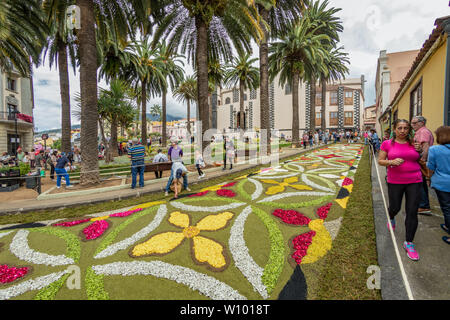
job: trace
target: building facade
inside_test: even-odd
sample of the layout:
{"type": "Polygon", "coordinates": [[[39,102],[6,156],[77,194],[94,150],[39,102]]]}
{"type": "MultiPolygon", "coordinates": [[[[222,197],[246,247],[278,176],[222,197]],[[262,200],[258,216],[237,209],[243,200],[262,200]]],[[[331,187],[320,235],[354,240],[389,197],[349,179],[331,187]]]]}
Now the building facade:
{"type": "Polygon", "coordinates": [[[450,125],[450,115],[449,111],[450,95],[450,44],[449,40],[450,30],[450,16],[438,19],[435,22],[436,27],[431,34],[429,38],[424,44],[403,80],[389,107],[392,119],[391,123],[397,119],[406,119],[410,121],[414,116],[424,116],[427,120],[427,126],[433,133],[439,126],[446,125],[450,125]]]}
{"type": "Polygon", "coordinates": [[[376,113],[376,105],[372,105],[374,106],[370,106],[364,109],[364,117],[363,115],[364,123],[364,130],[376,129],[375,128],[377,120],[376,113]]]}
{"type": "Polygon", "coordinates": [[[14,155],[19,145],[26,151],[31,151],[34,141],[34,129],[33,114],[34,102],[32,84],[32,79],[21,77],[17,70],[13,69],[12,71],[7,73],[0,70],[0,153],[8,152],[10,155],[14,155]]]}
{"type": "MultiPolygon", "coordinates": [[[[358,131],[363,130],[364,90],[364,75],[360,78],[341,80],[342,81],[327,84],[325,113],[326,121],[326,128],[332,131],[343,131],[347,130],[358,131]]],[[[269,86],[269,103],[270,127],[277,130],[289,140],[292,136],[292,89],[289,85],[281,86],[277,77],[269,86]]],[[[238,88],[219,90],[217,105],[217,129],[222,132],[237,129],[239,125],[240,108],[239,101],[240,97],[238,88]]],[[[244,127],[248,130],[260,130],[260,98],[259,89],[256,90],[246,90],[244,97],[244,127]]],[[[299,120],[300,134],[309,130],[310,125],[309,112],[311,107],[310,94],[310,86],[306,83],[299,82],[299,120]]],[[[320,129],[321,123],[322,93],[321,88],[316,86],[316,108],[315,117],[316,129],[320,129]]]]}

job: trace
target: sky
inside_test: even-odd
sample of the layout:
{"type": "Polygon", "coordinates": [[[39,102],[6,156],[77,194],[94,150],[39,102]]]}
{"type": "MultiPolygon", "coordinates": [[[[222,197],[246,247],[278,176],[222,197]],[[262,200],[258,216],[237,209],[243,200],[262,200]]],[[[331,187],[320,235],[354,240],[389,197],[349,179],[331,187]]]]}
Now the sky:
{"type": "MultiPolygon", "coordinates": [[[[420,49],[431,33],[434,27],[434,23],[437,18],[450,15],[449,0],[443,0],[329,0],[329,6],[343,9],[337,14],[343,22],[344,30],[341,36],[341,46],[349,53],[350,63],[350,73],[346,78],[360,78],[363,74],[367,81],[365,85],[365,107],[375,104],[375,81],[378,55],[381,50],[387,50],[387,53],[420,49]]],[[[49,129],[60,128],[61,114],[61,108],[58,72],[54,65],[51,70],[46,62],[43,66],[34,69],[33,77],[35,98],[35,106],[34,113],[36,132],[49,129]]],[[[174,116],[186,117],[186,106],[173,99],[169,92],[167,102],[168,113],[174,116]]],[[[73,104],[74,94],[80,91],[79,82],[79,73],[75,74],[70,70],[70,83],[71,103],[73,104]]],[[[147,104],[147,111],[155,103],[161,104],[161,98],[153,98],[147,104]]],[[[192,74],[192,67],[185,63],[186,74],[192,74]]],[[[258,57],[257,45],[253,45],[253,56],[258,57]]],[[[107,88],[107,84],[100,80],[99,87],[107,88]]],[[[80,123],[72,117],[72,125],[80,123]]],[[[195,116],[195,107],[190,112],[195,116]]]]}

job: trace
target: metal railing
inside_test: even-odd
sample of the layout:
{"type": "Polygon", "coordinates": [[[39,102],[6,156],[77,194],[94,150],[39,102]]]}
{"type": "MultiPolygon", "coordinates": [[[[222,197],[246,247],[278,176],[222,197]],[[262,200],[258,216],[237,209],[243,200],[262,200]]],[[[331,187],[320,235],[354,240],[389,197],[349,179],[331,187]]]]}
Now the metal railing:
{"type": "MultiPolygon", "coordinates": [[[[7,121],[14,121],[15,119],[15,114],[12,112],[10,112],[0,111],[0,120],[7,121]]],[[[17,121],[21,123],[31,123],[29,122],[25,121],[19,118],[17,118],[17,121]]]]}

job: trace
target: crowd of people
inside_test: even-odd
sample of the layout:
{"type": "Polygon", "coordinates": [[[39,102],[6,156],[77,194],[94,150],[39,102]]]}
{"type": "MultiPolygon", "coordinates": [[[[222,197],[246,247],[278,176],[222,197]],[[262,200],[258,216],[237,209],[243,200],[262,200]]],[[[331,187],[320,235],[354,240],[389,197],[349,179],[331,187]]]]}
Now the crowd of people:
{"type": "MultiPolygon", "coordinates": [[[[419,260],[419,255],[413,242],[418,226],[418,215],[431,215],[431,211],[429,199],[429,187],[435,190],[444,218],[444,223],[440,226],[448,235],[450,227],[450,126],[441,126],[435,131],[437,145],[434,145],[433,133],[426,126],[426,119],[420,115],[412,119],[410,124],[409,120],[399,119],[394,122],[392,135],[386,132],[382,143],[379,149],[378,161],[379,165],[387,167],[387,178],[390,220],[387,227],[394,231],[396,226],[396,217],[401,208],[402,200],[405,195],[405,227],[406,231],[403,246],[408,257],[415,261],[419,260]]],[[[450,245],[449,236],[443,236],[442,240],[450,245]]],[[[371,137],[364,137],[375,140],[373,132],[371,137]]],[[[373,151],[378,151],[375,145],[373,151]]]]}

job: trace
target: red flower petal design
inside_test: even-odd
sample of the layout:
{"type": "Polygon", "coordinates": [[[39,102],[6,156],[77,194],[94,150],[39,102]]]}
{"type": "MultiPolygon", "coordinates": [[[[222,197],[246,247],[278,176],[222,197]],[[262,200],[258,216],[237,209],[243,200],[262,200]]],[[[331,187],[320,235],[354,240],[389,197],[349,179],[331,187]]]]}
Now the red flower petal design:
{"type": "Polygon", "coordinates": [[[320,219],[325,220],[327,217],[332,205],[332,203],[328,203],[327,205],[323,206],[318,209],[317,210],[317,215],[318,215],[320,219]]]}
{"type": "Polygon", "coordinates": [[[294,210],[290,210],[276,209],[272,214],[275,216],[279,217],[284,222],[293,225],[308,225],[311,220],[311,219],[305,216],[301,213],[294,210]]]}
{"type": "Polygon", "coordinates": [[[232,187],[238,182],[232,182],[230,183],[229,183],[225,185],[222,186],[222,188],[232,187]]]}
{"type": "Polygon", "coordinates": [[[91,220],[90,218],[88,219],[78,220],[74,221],[59,223],[53,224],[53,226],[71,227],[76,225],[84,223],[89,221],[91,220]]]}
{"type": "Polygon", "coordinates": [[[207,194],[209,191],[204,191],[202,192],[196,194],[190,195],[188,196],[190,197],[199,197],[207,194]]]}
{"type": "Polygon", "coordinates": [[[237,196],[235,195],[237,194],[232,191],[227,189],[219,189],[221,190],[217,190],[216,193],[218,196],[231,197],[229,198],[234,197],[237,196]]]}
{"type": "Polygon", "coordinates": [[[109,226],[108,222],[104,220],[100,220],[94,222],[83,230],[83,234],[85,234],[86,238],[86,240],[90,240],[95,239],[99,237],[106,231],[109,226]]]}
{"type": "Polygon", "coordinates": [[[19,268],[13,267],[8,267],[8,265],[0,265],[0,283],[3,284],[12,282],[18,279],[23,277],[28,273],[29,269],[26,267],[19,268]]]}
{"type": "Polygon", "coordinates": [[[113,214],[110,215],[110,217],[125,217],[135,213],[144,210],[141,208],[137,208],[139,209],[131,210],[127,211],[113,214]]]}
{"type": "Polygon", "coordinates": [[[354,182],[353,180],[347,177],[346,177],[343,182],[342,185],[343,186],[345,186],[353,184],[354,182]]]}
{"type": "Polygon", "coordinates": [[[294,238],[292,242],[295,250],[296,250],[291,256],[296,262],[296,263],[300,265],[303,257],[307,255],[307,250],[310,245],[311,245],[313,237],[316,235],[316,231],[310,231],[310,232],[300,235],[295,238],[294,238]]]}

